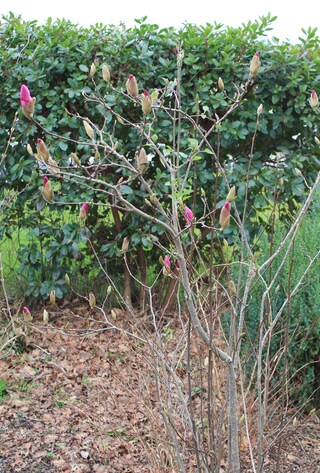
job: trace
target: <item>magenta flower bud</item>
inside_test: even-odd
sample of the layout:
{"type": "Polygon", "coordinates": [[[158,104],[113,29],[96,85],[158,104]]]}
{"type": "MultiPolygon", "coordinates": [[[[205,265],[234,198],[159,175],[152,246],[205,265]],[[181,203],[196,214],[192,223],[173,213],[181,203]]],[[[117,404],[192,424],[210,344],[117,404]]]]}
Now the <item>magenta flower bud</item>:
{"type": "Polygon", "coordinates": [[[169,271],[171,267],[171,263],[170,260],[168,256],[165,256],[163,262],[164,265],[169,271]]]}
{"type": "Polygon", "coordinates": [[[28,87],[23,84],[21,87],[20,92],[20,103],[23,114],[29,119],[32,119],[34,111],[34,108],[36,99],[31,97],[30,91],[29,91],[28,87]]]}
{"type": "Polygon", "coordinates": [[[126,88],[129,95],[135,98],[136,97],[137,97],[139,93],[138,86],[135,76],[132,74],[130,74],[127,80],[126,84],[126,88]]]}
{"type": "Polygon", "coordinates": [[[221,209],[220,213],[219,222],[221,226],[222,231],[223,230],[229,226],[230,220],[230,203],[228,202],[226,202],[221,209]]]}
{"type": "Polygon", "coordinates": [[[312,108],[318,108],[319,104],[319,100],[317,94],[313,89],[311,95],[310,100],[310,104],[312,108]]]}
{"type": "Polygon", "coordinates": [[[32,321],[32,316],[28,308],[28,307],[24,306],[26,307],[23,307],[23,314],[24,322],[26,322],[27,323],[32,321]]]}
{"type": "Polygon", "coordinates": [[[88,214],[89,206],[89,204],[87,203],[85,203],[81,206],[79,214],[79,218],[82,220],[86,218],[88,214]]]}
{"type": "Polygon", "coordinates": [[[49,180],[47,176],[45,176],[43,180],[43,186],[41,191],[43,198],[49,202],[53,201],[54,193],[49,180]]]}
{"type": "Polygon", "coordinates": [[[186,206],[184,208],[184,217],[188,225],[191,225],[193,221],[194,217],[194,215],[191,209],[186,206]]]}

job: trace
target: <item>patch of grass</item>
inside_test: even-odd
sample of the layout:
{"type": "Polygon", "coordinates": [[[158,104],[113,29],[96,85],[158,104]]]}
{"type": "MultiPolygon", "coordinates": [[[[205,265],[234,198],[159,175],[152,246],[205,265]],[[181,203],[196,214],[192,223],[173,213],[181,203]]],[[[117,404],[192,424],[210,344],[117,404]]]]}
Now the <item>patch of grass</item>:
{"type": "Polygon", "coordinates": [[[7,396],[7,390],[6,392],[7,386],[7,385],[6,381],[2,378],[0,378],[0,403],[1,403],[3,399],[7,396]]]}

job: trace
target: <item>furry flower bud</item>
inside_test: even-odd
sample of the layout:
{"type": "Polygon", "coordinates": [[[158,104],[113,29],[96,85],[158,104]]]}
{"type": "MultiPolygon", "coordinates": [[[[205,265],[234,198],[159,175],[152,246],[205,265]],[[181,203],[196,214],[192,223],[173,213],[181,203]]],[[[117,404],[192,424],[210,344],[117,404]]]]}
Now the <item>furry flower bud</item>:
{"type": "Polygon", "coordinates": [[[218,82],[218,86],[219,90],[223,92],[225,88],[224,83],[221,77],[219,77],[218,82]]]}
{"type": "Polygon", "coordinates": [[[81,207],[79,212],[79,216],[80,220],[84,220],[87,216],[88,215],[89,205],[88,203],[84,203],[81,207]]]}
{"type": "Polygon", "coordinates": [[[27,86],[23,84],[21,87],[20,92],[20,103],[23,114],[29,119],[32,119],[34,111],[35,104],[36,98],[32,98],[29,90],[27,86]]]}
{"type": "Polygon", "coordinates": [[[96,66],[93,62],[90,67],[90,71],[89,73],[90,77],[93,77],[95,75],[96,71],[96,66]]]}
{"type": "Polygon", "coordinates": [[[226,202],[221,209],[220,214],[219,221],[222,230],[226,229],[229,225],[230,221],[230,203],[228,202],[226,202]]]}
{"type": "Polygon", "coordinates": [[[96,305],[96,300],[95,296],[93,292],[90,292],[89,295],[89,305],[92,310],[96,305]]]}
{"type": "Polygon", "coordinates": [[[263,104],[260,104],[258,108],[257,109],[257,116],[259,117],[263,111],[263,104]]]}
{"type": "Polygon", "coordinates": [[[184,209],[184,213],[183,215],[188,225],[191,225],[193,221],[194,217],[194,215],[192,211],[189,207],[185,206],[184,209]]]}
{"type": "Polygon", "coordinates": [[[43,314],[43,322],[47,324],[49,321],[49,315],[47,311],[47,310],[44,309],[43,314]]]}
{"type": "Polygon", "coordinates": [[[25,306],[24,308],[23,306],[23,318],[25,323],[28,323],[32,321],[32,316],[29,309],[25,306]]]}
{"type": "Polygon", "coordinates": [[[47,176],[45,176],[43,180],[43,186],[41,192],[43,197],[46,201],[50,202],[53,200],[54,194],[51,184],[47,176]]]}
{"type": "Polygon", "coordinates": [[[132,74],[130,74],[127,80],[126,84],[126,88],[129,95],[135,98],[136,97],[137,97],[139,93],[138,86],[135,76],[132,74]]]}
{"type": "Polygon", "coordinates": [[[110,82],[111,74],[110,76],[110,71],[108,66],[104,64],[102,67],[102,75],[104,80],[109,83],[110,82]]]}
{"type": "Polygon", "coordinates": [[[165,267],[169,270],[170,270],[171,266],[170,258],[166,255],[163,260],[163,263],[165,267]]]}
{"type": "Polygon", "coordinates": [[[230,188],[230,191],[229,191],[227,196],[226,199],[227,202],[231,202],[235,199],[236,195],[236,193],[235,186],[234,186],[230,188]]]}
{"type": "Polygon", "coordinates": [[[312,108],[318,108],[319,104],[319,100],[317,94],[313,89],[311,95],[310,100],[310,104],[312,108]]]}
{"type": "Polygon", "coordinates": [[[253,77],[257,74],[261,65],[260,57],[259,56],[259,52],[256,52],[253,57],[250,63],[250,76],[253,77]]]}
{"type": "Polygon", "coordinates": [[[49,158],[49,151],[44,142],[42,139],[38,138],[37,141],[37,150],[40,160],[46,163],[48,162],[49,158]]]}
{"type": "Polygon", "coordinates": [[[145,115],[147,115],[151,113],[152,109],[152,100],[150,95],[148,91],[146,90],[144,90],[141,101],[142,106],[142,110],[145,115]]]}
{"type": "Polygon", "coordinates": [[[94,137],[94,131],[90,124],[84,120],[83,119],[83,124],[86,132],[90,139],[91,137],[92,141],[94,137]]]}
{"type": "Polygon", "coordinates": [[[137,158],[137,167],[138,171],[142,174],[143,173],[147,170],[149,165],[148,158],[146,152],[144,148],[141,148],[141,149],[137,158]]]}
{"type": "Polygon", "coordinates": [[[50,295],[50,302],[53,306],[54,305],[56,304],[56,295],[55,290],[51,290],[50,295]]]}
{"type": "Polygon", "coordinates": [[[129,245],[129,237],[125,237],[123,240],[122,245],[121,252],[124,253],[128,251],[129,245]]]}

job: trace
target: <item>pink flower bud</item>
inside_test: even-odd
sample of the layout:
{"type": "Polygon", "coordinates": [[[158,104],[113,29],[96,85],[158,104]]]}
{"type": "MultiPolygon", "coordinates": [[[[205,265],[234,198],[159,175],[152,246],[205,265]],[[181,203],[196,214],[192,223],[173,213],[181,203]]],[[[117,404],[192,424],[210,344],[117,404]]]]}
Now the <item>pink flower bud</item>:
{"type": "Polygon", "coordinates": [[[32,316],[28,308],[28,307],[24,306],[26,307],[23,307],[23,314],[24,322],[28,323],[32,321],[32,316]]]}
{"type": "Polygon", "coordinates": [[[34,111],[34,108],[36,99],[31,97],[30,91],[29,91],[28,87],[23,84],[21,87],[20,92],[20,103],[23,114],[29,119],[32,119],[34,111]]]}
{"type": "Polygon", "coordinates": [[[130,74],[127,80],[126,84],[126,88],[129,95],[135,98],[136,97],[137,97],[139,93],[138,86],[135,76],[132,74],[130,74]]]}
{"type": "Polygon", "coordinates": [[[219,222],[221,226],[222,231],[223,230],[229,226],[230,220],[230,203],[228,202],[226,202],[221,209],[220,213],[219,222]]]}
{"type": "Polygon", "coordinates": [[[46,146],[43,140],[39,138],[37,140],[37,151],[40,159],[46,163],[48,162],[49,158],[49,151],[46,146]]]}
{"type": "Polygon", "coordinates": [[[184,208],[184,217],[188,225],[191,225],[193,221],[194,217],[194,215],[191,209],[186,206],[184,208]]]}
{"type": "Polygon", "coordinates": [[[89,206],[89,204],[87,203],[85,203],[81,206],[79,214],[79,218],[82,220],[86,218],[88,214],[89,206]]]}
{"type": "Polygon", "coordinates": [[[150,95],[148,91],[146,90],[144,90],[141,101],[142,106],[142,110],[145,115],[147,115],[151,113],[152,109],[152,100],[150,95]]]}
{"type": "Polygon", "coordinates": [[[45,176],[43,180],[43,186],[41,191],[43,198],[49,202],[53,201],[54,193],[49,180],[47,176],[45,176]]]}
{"type": "Polygon", "coordinates": [[[319,104],[319,100],[317,94],[313,89],[311,95],[310,100],[310,104],[312,108],[318,108],[319,104]]]}
{"type": "Polygon", "coordinates": [[[169,271],[171,267],[171,263],[169,257],[166,255],[164,258],[163,263],[165,267],[166,267],[169,271]]]}
{"type": "Polygon", "coordinates": [[[256,52],[253,57],[250,64],[250,76],[252,77],[256,75],[261,65],[261,62],[259,56],[259,52],[256,52]]]}

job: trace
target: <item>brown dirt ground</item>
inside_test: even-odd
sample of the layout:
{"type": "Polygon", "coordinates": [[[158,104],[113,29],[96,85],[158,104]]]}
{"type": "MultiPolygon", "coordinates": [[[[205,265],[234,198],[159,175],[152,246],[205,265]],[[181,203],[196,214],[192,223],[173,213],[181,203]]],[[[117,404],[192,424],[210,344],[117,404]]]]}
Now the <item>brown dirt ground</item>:
{"type": "MultiPolygon", "coordinates": [[[[142,395],[142,377],[151,369],[146,360],[125,335],[113,330],[101,330],[101,324],[88,322],[85,318],[87,309],[80,306],[76,310],[80,317],[74,318],[74,312],[67,308],[50,314],[50,322],[46,326],[42,321],[42,311],[34,315],[34,320],[23,351],[19,353],[16,347],[0,357],[0,375],[7,383],[6,394],[0,405],[0,473],[111,473],[178,472],[164,464],[161,469],[161,449],[155,431],[158,427],[152,422],[158,415],[150,415],[150,410],[157,411],[156,394],[151,382],[148,388],[149,407],[145,403],[146,396],[142,395]]],[[[284,437],[281,448],[280,472],[320,473],[320,423],[316,414],[305,417],[300,416],[284,437]]],[[[266,457],[266,471],[274,472],[276,448],[266,457]]],[[[116,323],[127,328],[129,324],[125,314],[120,314],[116,323]]],[[[251,472],[247,452],[243,457],[243,471],[251,472]]],[[[191,465],[187,472],[197,471],[191,465]]]]}

